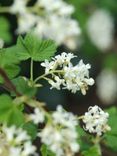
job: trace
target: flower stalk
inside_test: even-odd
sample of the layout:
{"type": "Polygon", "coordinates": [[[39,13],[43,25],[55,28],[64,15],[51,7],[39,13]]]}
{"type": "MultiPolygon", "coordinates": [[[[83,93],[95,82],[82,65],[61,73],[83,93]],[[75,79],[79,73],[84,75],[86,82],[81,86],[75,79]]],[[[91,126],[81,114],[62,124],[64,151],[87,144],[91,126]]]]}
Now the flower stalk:
{"type": "Polygon", "coordinates": [[[33,81],[33,60],[31,58],[30,69],[30,79],[32,83],[33,81]]]}

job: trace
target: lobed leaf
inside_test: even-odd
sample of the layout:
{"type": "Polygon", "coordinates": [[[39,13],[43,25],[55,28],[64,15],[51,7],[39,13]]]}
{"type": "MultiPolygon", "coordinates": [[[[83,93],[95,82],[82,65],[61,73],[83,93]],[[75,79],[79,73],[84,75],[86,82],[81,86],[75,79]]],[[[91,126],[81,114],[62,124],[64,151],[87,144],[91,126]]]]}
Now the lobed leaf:
{"type": "Polygon", "coordinates": [[[117,108],[116,107],[112,107],[106,110],[109,114],[109,121],[108,121],[110,128],[111,126],[111,131],[107,132],[105,135],[105,142],[106,146],[107,146],[113,150],[113,151],[117,152],[117,123],[116,125],[117,119],[117,108]]]}
{"type": "Polygon", "coordinates": [[[49,150],[47,146],[44,144],[41,146],[41,155],[44,156],[55,156],[55,154],[49,150]]]}
{"type": "Polygon", "coordinates": [[[101,154],[99,146],[95,145],[93,146],[87,150],[82,152],[82,155],[85,156],[101,156],[101,154]]]}
{"type": "Polygon", "coordinates": [[[35,61],[45,61],[43,60],[48,59],[52,56],[53,56],[56,51],[56,47],[55,43],[51,40],[42,40],[31,34],[27,34],[24,39],[20,36],[18,39],[17,43],[17,47],[19,47],[19,49],[16,53],[16,54],[20,60],[26,60],[30,58],[34,60],[35,61]]]}
{"type": "Polygon", "coordinates": [[[14,104],[11,98],[7,95],[1,95],[0,98],[0,123],[5,123],[9,125],[14,125],[19,126],[23,124],[24,122],[24,116],[23,114],[16,104],[14,104]]]}
{"type": "Polygon", "coordinates": [[[22,95],[26,95],[32,97],[36,94],[37,89],[34,87],[30,86],[28,79],[24,79],[26,78],[19,76],[21,77],[18,77],[12,80],[12,81],[16,87],[17,91],[22,95]]]}
{"type": "MultiPolygon", "coordinates": [[[[3,49],[0,50],[0,66],[6,73],[10,79],[14,78],[20,71],[20,69],[18,65],[17,64],[19,63],[19,59],[15,56],[17,55],[12,55],[14,51],[16,51],[15,45],[14,47],[3,49]]],[[[3,83],[1,76],[0,78],[0,83],[3,83]]]]}
{"type": "Polygon", "coordinates": [[[25,123],[22,128],[27,131],[27,132],[31,137],[33,141],[37,136],[38,129],[36,125],[33,124],[35,123],[29,122],[27,123],[25,123]]]}

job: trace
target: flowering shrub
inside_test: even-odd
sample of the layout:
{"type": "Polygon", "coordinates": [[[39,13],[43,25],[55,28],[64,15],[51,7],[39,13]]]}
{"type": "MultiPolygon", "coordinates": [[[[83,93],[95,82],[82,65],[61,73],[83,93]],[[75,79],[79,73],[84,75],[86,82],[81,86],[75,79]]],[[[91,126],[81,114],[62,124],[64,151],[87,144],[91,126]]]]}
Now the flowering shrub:
{"type": "MultiPolygon", "coordinates": [[[[104,151],[108,152],[117,151],[117,128],[116,123],[117,115],[117,111],[116,107],[112,107],[103,111],[97,104],[112,104],[116,101],[117,87],[117,76],[116,71],[117,67],[116,62],[116,39],[114,17],[116,15],[117,5],[114,5],[114,0],[108,1],[106,0],[98,1],[100,8],[95,5],[97,1],[91,0],[33,0],[12,0],[7,6],[7,2],[1,0],[0,3],[0,84],[2,89],[0,97],[0,156],[73,156],[77,155],[84,156],[104,156],[104,151]],[[75,114],[64,109],[62,101],[55,109],[56,110],[50,111],[47,100],[46,102],[46,90],[43,95],[44,101],[42,103],[37,94],[43,92],[42,89],[48,85],[51,91],[47,93],[50,97],[52,90],[56,90],[60,93],[68,91],[71,97],[74,93],[74,97],[80,94],[78,101],[80,103],[79,99],[83,97],[89,106],[87,112],[84,105],[81,106],[84,108],[84,113],[81,113],[78,105],[79,112],[75,114]],[[91,95],[85,96],[92,86],[96,83],[97,99],[95,92],[91,95]],[[102,61],[104,54],[106,57],[104,64],[105,66],[109,66],[109,68],[99,71],[101,73],[96,73],[98,68],[102,67],[102,61]],[[98,60],[97,53],[99,52],[103,52],[100,57],[98,60]],[[91,76],[99,75],[95,81],[91,76]],[[89,62],[91,61],[92,67],[85,59],[85,55],[89,62]],[[11,41],[16,41],[14,45],[10,46],[11,41]],[[80,48],[81,53],[77,53],[77,48],[80,48]],[[115,55],[109,53],[107,54],[111,49],[115,55]],[[24,74],[23,69],[28,73],[24,74]],[[87,97],[92,100],[87,101],[87,97]],[[114,6],[113,14],[111,11],[114,6]],[[91,74],[92,70],[95,75],[91,74]],[[72,52],[68,52],[70,48],[72,52]],[[95,62],[99,60],[101,62],[95,62]]],[[[55,101],[55,106],[58,102],[56,97],[48,98],[55,101]]],[[[72,104],[75,103],[73,99],[72,104]]]]}
{"type": "Polygon", "coordinates": [[[65,156],[73,156],[75,153],[82,152],[80,149],[80,133],[78,129],[82,127],[82,131],[90,132],[86,136],[94,134],[89,140],[94,144],[95,151],[100,155],[99,144],[102,138],[103,134],[111,130],[111,129],[108,123],[109,114],[104,112],[99,106],[89,107],[88,112],[81,116],[74,115],[74,114],[66,111],[61,105],[57,106],[56,111],[50,112],[45,109],[45,104],[35,99],[36,92],[42,85],[40,80],[43,79],[47,81],[51,86],[50,88],[63,89],[67,89],[74,93],[81,90],[82,94],[85,95],[89,85],[94,85],[94,79],[89,77],[89,69],[91,68],[90,64],[84,64],[82,59],[78,64],[74,66],[71,61],[76,56],[71,53],[63,53],[54,57],[53,56],[49,62],[48,59],[54,54],[56,50],[56,46],[54,42],[50,40],[41,40],[36,37],[30,33],[23,38],[20,36],[17,41],[17,44],[11,47],[1,49],[0,54],[0,70],[1,82],[6,89],[11,93],[11,97],[8,95],[4,94],[0,96],[0,108],[1,116],[0,114],[1,132],[0,136],[1,138],[0,145],[1,143],[0,151],[1,155],[10,156],[15,154],[17,156],[22,156],[39,155],[38,148],[32,144],[33,139],[38,138],[40,139],[42,144],[41,152],[44,156],[46,151],[48,155],[65,156]],[[19,76],[19,63],[28,59],[30,58],[30,79],[23,76],[19,76]],[[45,68],[45,74],[40,75],[35,79],[33,75],[34,61],[45,61],[40,64],[45,68]],[[38,125],[43,124],[40,129],[38,125]],[[82,122],[83,126],[80,126],[80,122],[82,122]]]}

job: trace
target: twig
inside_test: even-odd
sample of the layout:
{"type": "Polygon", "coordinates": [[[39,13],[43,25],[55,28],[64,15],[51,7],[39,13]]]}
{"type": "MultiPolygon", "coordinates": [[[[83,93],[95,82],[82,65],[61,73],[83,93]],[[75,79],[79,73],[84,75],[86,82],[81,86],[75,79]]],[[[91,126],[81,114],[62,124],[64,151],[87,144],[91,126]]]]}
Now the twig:
{"type": "Polygon", "coordinates": [[[4,80],[4,88],[6,88],[10,90],[11,91],[16,92],[14,93],[18,96],[21,96],[21,94],[17,91],[15,86],[9,78],[3,69],[0,67],[0,74],[4,80]]]}
{"type": "MultiPolygon", "coordinates": [[[[9,91],[13,91],[16,95],[18,97],[22,96],[22,94],[18,92],[15,86],[9,78],[4,70],[0,67],[0,74],[4,80],[4,85],[2,87],[9,91]]],[[[32,113],[32,109],[27,105],[26,104],[25,110],[30,113],[31,111],[32,113]]]]}

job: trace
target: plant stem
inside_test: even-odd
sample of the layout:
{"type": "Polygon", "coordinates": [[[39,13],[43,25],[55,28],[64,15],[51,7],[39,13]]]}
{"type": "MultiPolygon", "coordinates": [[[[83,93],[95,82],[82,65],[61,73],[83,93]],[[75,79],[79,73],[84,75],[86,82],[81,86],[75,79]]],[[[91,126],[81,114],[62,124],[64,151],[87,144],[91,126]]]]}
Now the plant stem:
{"type": "Polygon", "coordinates": [[[78,116],[77,118],[78,120],[82,120],[84,118],[83,114],[82,116],[78,116]]]}
{"type": "MultiPolygon", "coordinates": [[[[7,13],[8,12],[9,14],[10,10],[10,6],[0,6],[0,13],[7,13]]],[[[31,6],[28,6],[27,9],[29,12],[36,12],[36,8],[31,6]]]]}
{"type": "Polygon", "coordinates": [[[33,83],[33,60],[31,58],[30,69],[30,79],[33,83]]]}
{"type": "Polygon", "coordinates": [[[9,90],[14,92],[17,96],[21,96],[21,94],[17,91],[15,86],[14,85],[5,72],[1,67],[0,69],[0,74],[4,80],[4,84],[5,88],[7,88],[9,90]]]}
{"type": "MultiPolygon", "coordinates": [[[[4,86],[2,87],[7,88],[7,89],[9,92],[13,91],[16,94],[17,97],[21,97],[23,95],[17,91],[16,86],[12,82],[7,75],[6,72],[0,67],[0,74],[1,76],[4,79],[4,86]],[[5,87],[4,86],[5,86],[5,87]]],[[[32,109],[29,107],[26,106],[26,108],[25,108],[27,112],[32,112],[32,109]]],[[[27,105],[28,105],[28,104],[27,105]]]]}
{"type": "Polygon", "coordinates": [[[9,13],[10,11],[10,7],[6,7],[8,6],[4,7],[6,6],[0,6],[0,13],[9,13]]]}
{"type": "MultiPolygon", "coordinates": [[[[38,14],[39,15],[43,15],[44,13],[42,9],[38,8],[35,6],[27,6],[26,9],[27,7],[27,11],[38,14]]],[[[11,7],[9,6],[0,6],[0,13],[12,13],[10,10],[11,7]]]]}
{"type": "Polygon", "coordinates": [[[94,140],[94,142],[93,140],[94,144],[99,144],[101,139],[102,138],[97,135],[94,140]]]}
{"type": "Polygon", "coordinates": [[[60,70],[54,70],[56,71],[52,71],[48,73],[46,73],[36,78],[34,82],[35,82],[35,83],[41,79],[46,78],[44,77],[50,74],[57,73],[64,73],[64,71],[60,70]]]}

